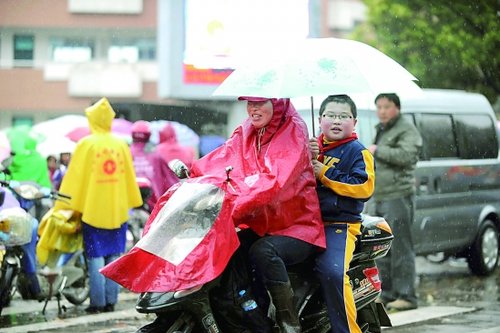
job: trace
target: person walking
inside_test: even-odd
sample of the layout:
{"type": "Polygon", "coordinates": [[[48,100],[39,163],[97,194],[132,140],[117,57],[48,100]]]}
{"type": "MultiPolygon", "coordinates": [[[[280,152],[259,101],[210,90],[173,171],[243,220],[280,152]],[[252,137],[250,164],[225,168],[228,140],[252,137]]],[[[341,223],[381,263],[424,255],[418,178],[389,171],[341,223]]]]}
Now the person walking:
{"type": "Polygon", "coordinates": [[[54,187],[57,191],[59,189],[63,178],[67,170],[69,163],[71,159],[71,155],[72,153],[68,151],[69,152],[61,152],[59,156],[59,164],[57,168],[54,172],[51,179],[54,185],[54,187]]]}
{"type": "Polygon", "coordinates": [[[385,257],[376,260],[381,274],[382,290],[380,299],[386,306],[388,310],[407,310],[417,308],[417,300],[415,286],[416,279],[415,254],[411,232],[415,207],[415,170],[422,144],[422,139],[416,127],[409,121],[400,115],[401,104],[398,95],[391,93],[382,93],[375,98],[379,123],[376,127],[376,136],[373,144],[368,148],[374,156],[377,167],[375,189],[372,200],[367,205],[368,214],[383,216],[388,222],[392,229],[394,237],[390,251],[385,257]]]}
{"type": "Polygon", "coordinates": [[[178,177],[175,174],[168,166],[157,151],[148,146],[151,133],[149,121],[139,120],[132,124],[132,142],[130,147],[137,179],[144,178],[148,180],[151,187],[151,195],[146,199],[143,195],[143,200],[147,199],[147,205],[148,211],[152,209],[161,195],[173,185],[179,181],[178,177]]]}
{"type": "Polygon", "coordinates": [[[56,201],[55,209],[72,209],[82,214],[82,230],[85,254],[87,258],[90,277],[90,305],[84,310],[89,313],[112,312],[118,300],[119,288],[118,284],[102,275],[99,271],[106,264],[116,259],[125,251],[128,209],[142,205],[142,201],[136,181],[130,150],[126,142],[111,133],[112,120],[116,116],[107,98],[103,98],[85,110],[91,134],[78,142],[59,190],[71,197],[70,207],[63,201],[56,201]]]}
{"type": "Polygon", "coordinates": [[[180,145],[178,142],[175,130],[172,124],[167,123],[162,129],[159,133],[159,143],[156,148],[156,152],[160,155],[167,164],[174,159],[179,159],[190,169],[192,164],[195,159],[195,152],[193,148],[185,146],[180,145]]]}
{"type": "Polygon", "coordinates": [[[57,159],[54,155],[50,155],[46,157],[47,165],[47,166],[49,174],[49,179],[50,179],[52,184],[52,188],[55,189],[54,183],[53,180],[53,176],[58,167],[58,164],[57,159]]]}

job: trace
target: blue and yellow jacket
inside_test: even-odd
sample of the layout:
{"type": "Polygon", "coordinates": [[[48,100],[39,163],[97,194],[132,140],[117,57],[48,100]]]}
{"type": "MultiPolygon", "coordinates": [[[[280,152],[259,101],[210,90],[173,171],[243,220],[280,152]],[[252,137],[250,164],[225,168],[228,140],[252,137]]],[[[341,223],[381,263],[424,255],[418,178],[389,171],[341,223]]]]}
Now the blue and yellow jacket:
{"type": "Polygon", "coordinates": [[[317,185],[317,191],[319,198],[322,217],[324,222],[356,222],[361,220],[361,213],[364,206],[364,202],[368,200],[374,192],[375,178],[375,168],[373,156],[358,140],[352,140],[340,145],[334,145],[330,148],[319,139],[322,153],[318,158],[325,166],[321,172],[317,185]]]}

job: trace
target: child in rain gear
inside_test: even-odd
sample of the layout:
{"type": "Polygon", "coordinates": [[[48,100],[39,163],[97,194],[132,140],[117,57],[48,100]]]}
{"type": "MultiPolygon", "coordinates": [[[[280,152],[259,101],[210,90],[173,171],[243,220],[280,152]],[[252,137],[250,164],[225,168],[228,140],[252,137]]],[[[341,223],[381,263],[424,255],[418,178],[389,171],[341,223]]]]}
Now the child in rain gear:
{"type": "Polygon", "coordinates": [[[348,95],[330,95],[321,103],[319,121],[322,134],[317,138],[310,139],[310,148],[313,155],[313,163],[314,171],[317,181],[317,189],[323,221],[325,225],[325,231],[327,244],[326,251],[320,254],[316,260],[316,269],[323,291],[333,332],[361,332],[356,322],[356,310],[352,290],[347,273],[355,248],[356,238],[361,232],[361,213],[364,207],[364,202],[370,198],[374,190],[375,170],[373,155],[358,141],[354,128],[357,122],[357,112],[356,105],[348,95]]]}

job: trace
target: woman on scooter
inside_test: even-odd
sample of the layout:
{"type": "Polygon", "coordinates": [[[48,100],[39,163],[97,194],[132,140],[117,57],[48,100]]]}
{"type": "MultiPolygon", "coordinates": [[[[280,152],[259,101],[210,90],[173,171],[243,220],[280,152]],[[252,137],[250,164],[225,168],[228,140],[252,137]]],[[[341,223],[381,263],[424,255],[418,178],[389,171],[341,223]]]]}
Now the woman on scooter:
{"type": "Polygon", "coordinates": [[[241,249],[248,249],[249,262],[256,271],[258,277],[268,290],[276,310],[276,321],[282,332],[300,332],[300,325],[297,311],[293,302],[293,293],[285,266],[300,263],[325,246],[323,226],[318,211],[318,204],[308,148],[308,135],[306,126],[289,99],[280,99],[260,97],[240,97],[239,100],[246,101],[248,118],[244,123],[235,130],[232,136],[225,144],[193,164],[191,176],[207,174],[220,159],[235,167],[230,177],[241,177],[253,183],[250,190],[254,192],[251,200],[236,202],[234,217],[236,223],[247,225],[250,229],[240,233],[241,249]],[[243,155],[244,162],[238,160],[243,155]]]}

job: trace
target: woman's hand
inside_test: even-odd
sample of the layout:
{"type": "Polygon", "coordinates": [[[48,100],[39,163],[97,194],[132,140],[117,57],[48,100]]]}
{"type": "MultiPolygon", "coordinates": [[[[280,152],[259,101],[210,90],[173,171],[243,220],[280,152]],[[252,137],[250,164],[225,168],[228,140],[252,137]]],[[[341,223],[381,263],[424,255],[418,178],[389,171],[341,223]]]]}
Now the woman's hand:
{"type": "Polygon", "coordinates": [[[317,138],[313,137],[309,139],[309,148],[313,158],[313,160],[316,160],[318,155],[319,155],[320,150],[317,138]]]}

